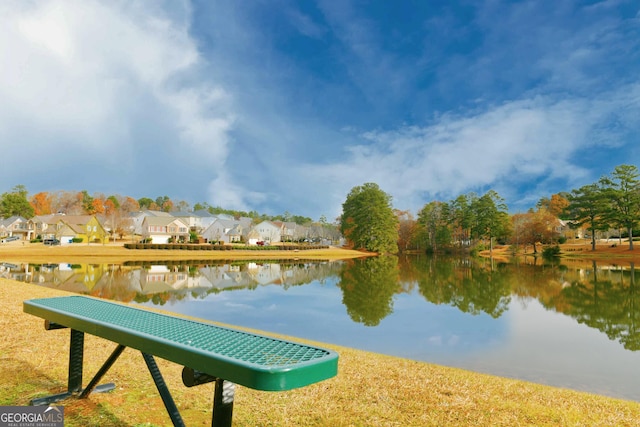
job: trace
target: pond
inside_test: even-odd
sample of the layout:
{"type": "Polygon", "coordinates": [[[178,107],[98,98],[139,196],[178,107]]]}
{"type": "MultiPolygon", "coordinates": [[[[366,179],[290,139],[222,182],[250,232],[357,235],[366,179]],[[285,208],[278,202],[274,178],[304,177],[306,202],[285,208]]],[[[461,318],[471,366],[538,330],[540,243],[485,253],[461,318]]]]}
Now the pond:
{"type": "Polygon", "coordinates": [[[592,263],[573,266],[556,263],[500,263],[486,259],[415,257],[383,257],[330,262],[293,261],[183,262],[155,262],[111,264],[13,264],[0,262],[0,276],[98,297],[141,304],[220,322],[407,358],[632,400],[640,401],[640,294],[636,284],[634,268],[592,263]]]}

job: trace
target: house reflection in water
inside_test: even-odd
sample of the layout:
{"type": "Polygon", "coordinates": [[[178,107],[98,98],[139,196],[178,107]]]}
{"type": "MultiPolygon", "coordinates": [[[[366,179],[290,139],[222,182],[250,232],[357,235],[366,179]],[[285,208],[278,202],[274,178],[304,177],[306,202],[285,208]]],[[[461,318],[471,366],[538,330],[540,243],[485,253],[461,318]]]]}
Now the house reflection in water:
{"type": "Polygon", "coordinates": [[[343,266],[341,262],[296,262],[281,263],[269,262],[235,262],[231,264],[209,264],[145,263],[141,265],[115,264],[20,264],[0,263],[0,277],[31,283],[67,291],[123,301],[144,300],[143,295],[166,294],[165,300],[182,299],[187,293],[194,297],[215,293],[228,289],[253,288],[260,286],[276,284],[286,287],[303,284],[337,274],[343,266]]]}

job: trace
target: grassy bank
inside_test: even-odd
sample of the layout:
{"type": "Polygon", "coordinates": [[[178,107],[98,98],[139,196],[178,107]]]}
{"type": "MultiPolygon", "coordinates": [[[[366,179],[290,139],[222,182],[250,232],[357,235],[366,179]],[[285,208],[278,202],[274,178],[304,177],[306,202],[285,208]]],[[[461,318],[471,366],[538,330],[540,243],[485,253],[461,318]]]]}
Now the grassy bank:
{"type": "MultiPolygon", "coordinates": [[[[301,389],[278,393],[260,392],[237,386],[234,413],[234,426],[521,426],[631,426],[640,424],[640,404],[418,362],[329,345],[320,344],[340,352],[339,373],[335,378],[301,389]]],[[[41,319],[22,313],[23,299],[65,295],[60,291],[0,278],[0,324],[4,338],[0,346],[0,405],[25,405],[32,398],[63,391],[66,386],[68,347],[68,330],[44,331],[41,319]]],[[[104,379],[118,384],[115,391],[105,394],[92,394],[88,400],[64,401],[66,426],[105,426],[170,425],[169,419],[140,354],[128,348],[104,379]]],[[[212,384],[187,389],[183,386],[180,377],[181,367],[162,360],[157,361],[188,425],[210,425],[212,384]]],[[[85,383],[114,348],[114,344],[98,338],[86,336],[85,383]]]]}
{"type": "Polygon", "coordinates": [[[76,244],[60,246],[45,246],[41,243],[13,242],[0,245],[0,261],[13,261],[37,263],[75,262],[82,263],[122,263],[128,261],[151,260],[168,260],[187,259],[191,260],[224,259],[258,259],[262,258],[275,259],[291,259],[298,258],[324,260],[346,259],[367,256],[372,254],[359,251],[335,247],[295,251],[287,250],[267,250],[263,251],[251,250],[216,251],[184,250],[159,250],[125,249],[122,244],[76,244]]]}

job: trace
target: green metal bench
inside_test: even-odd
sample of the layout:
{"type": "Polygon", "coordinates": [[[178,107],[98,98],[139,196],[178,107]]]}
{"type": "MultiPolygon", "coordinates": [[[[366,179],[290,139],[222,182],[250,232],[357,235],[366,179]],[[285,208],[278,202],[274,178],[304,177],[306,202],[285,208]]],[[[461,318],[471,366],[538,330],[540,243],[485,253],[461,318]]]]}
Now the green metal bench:
{"type": "Polygon", "coordinates": [[[68,383],[68,392],[32,400],[31,405],[49,404],[73,396],[84,398],[93,391],[107,391],[114,388],[113,384],[97,385],[126,347],[140,350],[174,426],[184,426],[183,421],[153,357],[155,356],[183,365],[182,380],[187,387],[215,381],[212,427],[231,426],[235,384],[266,391],[282,391],[302,387],[337,375],[338,354],[333,351],[182,318],[158,313],[131,306],[83,296],[68,296],[24,301],[23,308],[25,312],[45,319],[45,329],[71,328],[68,383]],[[86,387],[82,388],[84,332],[118,343],[116,348],[86,387]]]}

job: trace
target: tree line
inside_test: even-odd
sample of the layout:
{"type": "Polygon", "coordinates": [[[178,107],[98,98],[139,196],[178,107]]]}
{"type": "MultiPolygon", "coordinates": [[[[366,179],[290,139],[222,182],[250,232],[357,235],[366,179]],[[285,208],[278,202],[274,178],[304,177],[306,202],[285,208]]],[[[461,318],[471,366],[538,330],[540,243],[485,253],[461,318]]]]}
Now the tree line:
{"type": "Polygon", "coordinates": [[[538,246],[561,243],[567,238],[563,229],[586,231],[591,239],[592,250],[596,248],[596,232],[609,232],[608,237],[628,238],[629,250],[633,250],[633,232],[640,218],[640,173],[635,165],[618,165],[609,175],[601,177],[598,181],[567,192],[562,192],[540,199],[536,206],[523,213],[509,214],[507,205],[497,192],[490,190],[481,195],[474,193],[463,194],[449,201],[433,200],[424,205],[414,218],[411,212],[393,209],[392,198],[375,183],[368,183],[353,188],[343,204],[343,212],[338,221],[343,235],[353,247],[380,253],[396,253],[400,251],[417,250],[431,252],[456,248],[470,248],[487,247],[491,250],[495,242],[527,248],[531,246],[534,252],[538,252],[538,246]]]}
{"type": "MultiPolygon", "coordinates": [[[[561,192],[541,199],[535,206],[524,213],[509,214],[507,204],[496,191],[490,190],[481,195],[471,192],[447,201],[434,200],[427,203],[414,216],[411,212],[394,209],[391,196],[386,193],[375,183],[366,183],[351,190],[342,206],[342,214],[336,221],[336,226],[352,247],[379,253],[394,253],[413,250],[432,252],[454,248],[477,248],[481,245],[492,250],[494,243],[531,247],[536,253],[538,246],[561,242],[564,237],[560,231],[560,219],[571,229],[582,229],[589,233],[593,250],[596,245],[596,233],[610,231],[614,237],[628,237],[629,249],[633,249],[633,232],[640,217],[640,174],[636,166],[623,164],[595,182],[567,192],[561,192]]],[[[304,225],[316,224],[331,226],[323,215],[316,223],[310,218],[288,213],[271,216],[252,211],[246,212],[213,207],[205,203],[196,203],[192,209],[186,201],[173,202],[168,196],[135,199],[129,196],[96,194],[90,195],[86,190],[78,191],[39,192],[30,197],[25,185],[17,185],[12,191],[0,194],[0,217],[21,216],[28,219],[34,216],[62,212],[68,214],[103,214],[120,234],[128,225],[129,213],[145,209],[169,212],[205,210],[213,214],[226,214],[237,218],[241,216],[252,218],[256,223],[262,220],[289,221],[304,225]]]]}
{"type": "Polygon", "coordinates": [[[40,192],[30,195],[25,185],[16,185],[13,189],[0,195],[0,219],[19,216],[29,219],[35,216],[62,213],[69,215],[101,215],[112,225],[113,232],[122,235],[126,234],[131,224],[130,213],[142,210],[149,210],[169,212],[187,212],[204,210],[212,214],[222,214],[229,215],[235,218],[244,217],[252,218],[255,223],[265,220],[275,221],[292,222],[302,225],[313,225],[317,224],[323,227],[334,227],[326,221],[326,216],[321,216],[317,223],[307,216],[295,215],[288,212],[277,215],[271,215],[261,214],[256,211],[240,211],[211,206],[207,203],[195,203],[192,208],[187,201],[179,201],[175,202],[168,196],[159,196],[154,199],[148,197],[136,198],[116,194],[107,196],[102,193],[89,194],[87,190],[73,191],[40,192]]]}

